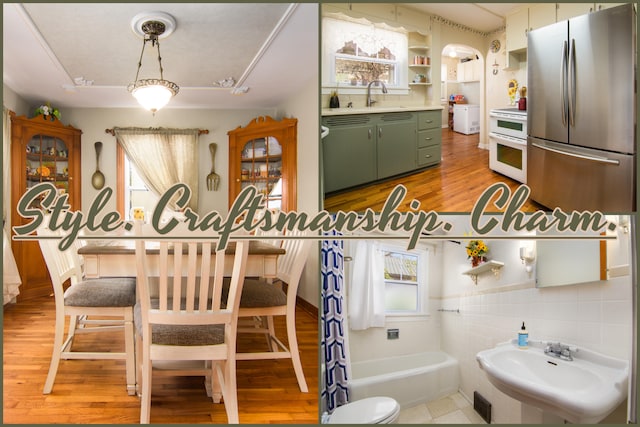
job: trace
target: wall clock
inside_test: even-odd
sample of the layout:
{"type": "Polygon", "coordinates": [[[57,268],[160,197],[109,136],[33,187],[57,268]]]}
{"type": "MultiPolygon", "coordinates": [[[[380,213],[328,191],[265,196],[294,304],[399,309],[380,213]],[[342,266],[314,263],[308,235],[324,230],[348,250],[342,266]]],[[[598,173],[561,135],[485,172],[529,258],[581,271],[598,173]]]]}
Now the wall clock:
{"type": "Polygon", "coordinates": [[[496,53],[500,50],[501,46],[501,45],[500,41],[496,39],[491,42],[490,47],[491,52],[496,53]]]}

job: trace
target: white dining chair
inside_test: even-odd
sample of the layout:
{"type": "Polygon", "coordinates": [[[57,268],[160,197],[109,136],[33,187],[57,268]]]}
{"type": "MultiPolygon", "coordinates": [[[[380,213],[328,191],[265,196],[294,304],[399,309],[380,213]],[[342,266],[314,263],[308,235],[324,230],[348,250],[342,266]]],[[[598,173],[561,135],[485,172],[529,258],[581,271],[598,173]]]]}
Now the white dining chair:
{"type": "Polygon", "coordinates": [[[165,240],[155,241],[151,238],[136,240],[137,281],[139,302],[135,310],[138,352],[141,356],[141,406],[140,423],[150,423],[150,418],[153,370],[157,361],[165,374],[186,375],[204,375],[207,379],[207,393],[217,403],[223,398],[229,425],[239,423],[237,396],[236,367],[236,340],[239,304],[244,278],[249,245],[249,241],[238,241],[236,246],[228,298],[223,302],[222,293],[225,257],[224,251],[214,251],[215,242],[190,240],[186,242],[165,240]],[[171,362],[201,361],[200,369],[176,370],[171,373],[171,366],[166,366],[171,362]],[[150,276],[150,265],[156,259],[158,271],[157,276],[150,276]],[[152,247],[157,249],[153,259],[147,250],[152,247]]]}
{"type": "Polygon", "coordinates": [[[55,329],[53,350],[48,374],[44,386],[43,393],[48,394],[52,392],[59,364],[61,359],[90,359],[94,360],[107,359],[125,360],[127,391],[130,396],[136,394],[135,343],[133,321],[133,308],[135,304],[135,278],[109,278],[84,280],[81,263],[73,245],[67,251],[61,251],[58,247],[61,235],[59,231],[54,232],[42,225],[37,231],[40,246],[52,283],[56,310],[55,329]],[[73,345],[76,334],[110,332],[116,330],[124,330],[125,351],[73,351],[73,345]],[[66,316],[70,317],[66,340],[64,338],[65,320],[66,316]],[[70,284],[65,291],[66,282],[70,284]]]}
{"type": "Polygon", "coordinates": [[[244,283],[240,305],[239,317],[243,319],[251,319],[251,325],[239,328],[238,333],[260,333],[265,335],[268,345],[268,351],[239,352],[237,356],[238,360],[278,359],[291,358],[295,374],[301,391],[308,392],[299,352],[296,329],[295,318],[297,290],[304,267],[314,240],[301,238],[306,234],[296,230],[285,232],[281,245],[286,252],[278,257],[277,268],[277,280],[273,283],[263,278],[247,278],[244,283]],[[285,316],[288,346],[283,343],[276,335],[274,316],[285,316]]]}

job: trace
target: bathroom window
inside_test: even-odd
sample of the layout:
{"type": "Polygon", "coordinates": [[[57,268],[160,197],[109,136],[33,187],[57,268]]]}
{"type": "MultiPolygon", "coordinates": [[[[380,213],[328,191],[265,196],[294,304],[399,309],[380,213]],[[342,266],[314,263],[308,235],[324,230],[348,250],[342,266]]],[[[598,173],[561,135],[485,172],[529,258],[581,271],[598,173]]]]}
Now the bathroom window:
{"type": "Polygon", "coordinates": [[[420,251],[407,252],[395,247],[384,247],[384,272],[385,294],[385,310],[387,314],[421,314],[425,312],[425,304],[421,301],[426,293],[426,256],[420,251]]]}
{"type": "Polygon", "coordinates": [[[365,91],[370,82],[377,80],[381,81],[390,89],[407,89],[407,70],[408,40],[406,32],[381,24],[372,24],[365,20],[354,21],[329,17],[323,17],[323,36],[323,87],[337,88],[355,93],[359,91],[365,91]]]}

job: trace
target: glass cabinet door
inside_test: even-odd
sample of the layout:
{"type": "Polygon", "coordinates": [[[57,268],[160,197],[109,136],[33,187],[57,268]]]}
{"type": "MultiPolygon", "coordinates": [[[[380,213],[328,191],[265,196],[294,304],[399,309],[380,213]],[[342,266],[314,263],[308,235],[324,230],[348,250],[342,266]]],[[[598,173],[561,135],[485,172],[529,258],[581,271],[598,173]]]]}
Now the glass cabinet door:
{"type": "Polygon", "coordinates": [[[282,147],[279,142],[275,137],[269,136],[270,137],[253,139],[249,141],[242,147],[241,158],[241,176],[242,188],[252,185],[256,187],[259,192],[263,194],[265,199],[267,208],[281,208],[282,200],[282,147]]]}
{"type": "Polygon", "coordinates": [[[40,134],[36,134],[31,138],[26,147],[26,187],[30,188],[41,182],[52,182],[56,187],[60,193],[69,193],[69,148],[63,140],[55,137],[40,134]]]}

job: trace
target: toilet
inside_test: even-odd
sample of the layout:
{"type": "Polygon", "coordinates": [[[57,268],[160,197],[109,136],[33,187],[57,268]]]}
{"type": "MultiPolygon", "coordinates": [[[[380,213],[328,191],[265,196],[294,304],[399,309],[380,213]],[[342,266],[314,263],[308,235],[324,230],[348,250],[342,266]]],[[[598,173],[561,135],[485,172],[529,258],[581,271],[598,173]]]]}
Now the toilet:
{"type": "Polygon", "coordinates": [[[389,397],[371,397],[352,402],[336,408],[327,418],[324,422],[330,424],[392,424],[397,422],[400,412],[400,406],[397,401],[389,397]]]}

